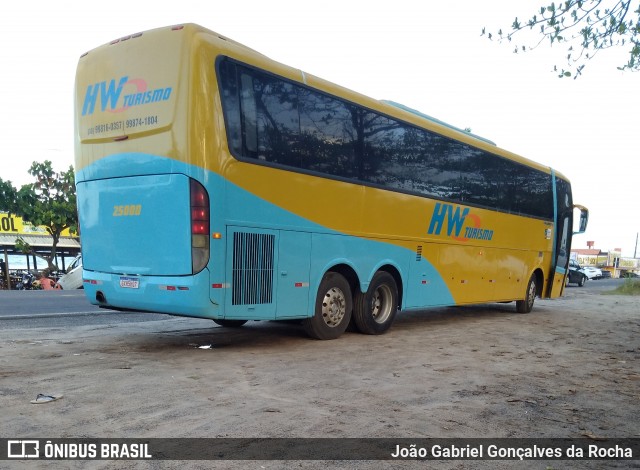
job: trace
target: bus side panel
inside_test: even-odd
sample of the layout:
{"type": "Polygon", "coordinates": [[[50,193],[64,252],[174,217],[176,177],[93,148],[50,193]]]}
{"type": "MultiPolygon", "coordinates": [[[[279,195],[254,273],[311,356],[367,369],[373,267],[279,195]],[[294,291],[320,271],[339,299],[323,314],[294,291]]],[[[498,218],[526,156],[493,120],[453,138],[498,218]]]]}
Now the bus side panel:
{"type": "Polygon", "coordinates": [[[523,254],[519,251],[506,249],[502,250],[496,249],[495,251],[495,262],[496,266],[494,299],[500,301],[514,300],[522,298],[526,287],[525,283],[528,279],[528,269],[526,263],[523,259],[523,254]]]}
{"type": "MultiPolygon", "coordinates": [[[[291,265],[296,266],[296,284],[309,282],[309,298],[305,305],[306,310],[302,315],[312,315],[318,287],[325,272],[340,264],[348,266],[357,274],[361,290],[366,291],[369,282],[377,270],[384,265],[394,266],[402,275],[403,308],[421,308],[456,304],[455,296],[440,271],[438,254],[431,249],[439,244],[393,239],[383,236],[372,238],[343,233],[334,227],[327,227],[294,212],[300,199],[307,201],[308,205],[318,206],[317,211],[326,204],[319,204],[318,200],[325,201],[319,193],[317,197],[302,196],[302,187],[295,178],[287,184],[272,181],[282,173],[271,170],[270,175],[252,180],[280,188],[289,188],[291,193],[300,194],[297,198],[292,196],[289,211],[287,206],[281,207],[228,181],[224,184],[226,192],[224,207],[211,209],[214,216],[224,210],[227,224],[245,232],[274,230],[279,238],[279,259],[283,264],[277,273],[279,284],[283,279],[283,270],[291,277],[291,265]],[[417,246],[423,244],[424,255],[417,262],[417,246]],[[308,281],[301,275],[308,262],[310,275],[308,281]],[[300,264],[285,262],[284,257],[296,258],[300,264]],[[311,250],[307,251],[309,235],[311,240],[311,250]]],[[[282,295],[278,295],[277,317],[287,317],[298,314],[292,300],[282,295]]],[[[340,213],[357,209],[361,188],[356,187],[353,194],[346,196],[342,204],[340,213]]],[[[335,192],[322,189],[327,181],[315,182],[322,194],[334,194],[335,192]]],[[[226,282],[231,287],[232,283],[229,265],[231,261],[227,259],[226,282]]],[[[212,300],[221,299],[220,289],[213,289],[212,300]]],[[[227,236],[227,258],[234,255],[227,236]]],[[[245,164],[246,171],[265,168],[245,164]]],[[[362,216],[356,213],[352,219],[356,225],[362,216]]],[[[220,275],[212,278],[212,283],[222,283],[220,275]]],[[[241,318],[241,313],[233,312],[234,318],[241,318]]],[[[225,295],[229,297],[231,288],[225,289],[225,295]]],[[[300,292],[301,287],[293,287],[296,294],[300,292]]],[[[307,186],[307,193],[317,188],[307,186]]],[[[336,182],[328,182],[333,186],[336,182]]]]}
{"type": "Polygon", "coordinates": [[[412,254],[410,261],[409,276],[405,285],[404,294],[403,308],[422,308],[434,306],[446,306],[456,304],[454,300],[444,278],[445,272],[436,270],[433,263],[439,260],[440,244],[430,243],[416,243],[416,252],[412,254]]]}
{"type": "Polygon", "coordinates": [[[455,304],[481,302],[493,299],[494,283],[496,271],[495,260],[490,254],[493,250],[481,247],[450,244],[442,246],[439,253],[438,264],[447,283],[455,287],[455,304]]]}
{"type": "Polygon", "coordinates": [[[312,237],[309,232],[281,231],[279,241],[279,262],[277,274],[278,279],[277,294],[277,302],[276,319],[282,319],[296,317],[307,316],[310,311],[308,307],[312,237]]]}
{"type": "Polygon", "coordinates": [[[310,305],[314,304],[319,285],[325,272],[340,264],[346,265],[352,268],[359,278],[361,291],[366,291],[374,274],[383,266],[391,266],[398,270],[403,281],[402,290],[404,292],[402,308],[441,306],[454,304],[453,298],[448,287],[440,274],[426,258],[416,261],[416,253],[405,248],[392,244],[390,240],[369,240],[347,235],[317,234],[313,235],[311,262],[311,278],[310,305]]]}

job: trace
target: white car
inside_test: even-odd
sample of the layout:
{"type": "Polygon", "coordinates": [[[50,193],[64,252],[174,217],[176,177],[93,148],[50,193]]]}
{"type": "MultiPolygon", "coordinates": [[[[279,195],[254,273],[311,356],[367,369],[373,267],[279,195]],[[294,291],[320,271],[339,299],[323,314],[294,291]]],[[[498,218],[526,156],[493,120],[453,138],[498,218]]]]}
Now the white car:
{"type": "Polygon", "coordinates": [[[72,262],[69,266],[66,273],[58,281],[58,286],[62,289],[67,290],[78,289],[83,287],[83,280],[82,276],[83,272],[82,255],[78,255],[72,262]]]}
{"type": "Polygon", "coordinates": [[[599,268],[591,267],[583,267],[582,270],[583,273],[586,274],[589,280],[598,279],[602,278],[602,272],[599,268]]]}

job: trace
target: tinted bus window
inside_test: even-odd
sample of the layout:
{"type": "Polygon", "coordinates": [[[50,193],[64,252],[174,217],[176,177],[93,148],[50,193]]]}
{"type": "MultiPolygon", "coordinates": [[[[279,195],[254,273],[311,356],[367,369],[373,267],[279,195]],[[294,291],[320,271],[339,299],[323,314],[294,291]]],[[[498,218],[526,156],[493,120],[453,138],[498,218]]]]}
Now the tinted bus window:
{"type": "Polygon", "coordinates": [[[353,116],[355,109],[344,102],[302,87],[298,87],[300,122],[301,130],[300,143],[302,155],[301,168],[319,173],[341,177],[352,178],[357,178],[356,167],[360,158],[355,143],[357,139],[353,125],[354,121],[353,116]]]}
{"type": "Polygon", "coordinates": [[[553,201],[550,175],[467,144],[433,132],[425,130],[274,76],[227,60],[222,60],[219,66],[222,95],[231,151],[237,157],[254,159],[264,162],[389,189],[493,209],[505,212],[549,219],[553,219],[553,201]]]}

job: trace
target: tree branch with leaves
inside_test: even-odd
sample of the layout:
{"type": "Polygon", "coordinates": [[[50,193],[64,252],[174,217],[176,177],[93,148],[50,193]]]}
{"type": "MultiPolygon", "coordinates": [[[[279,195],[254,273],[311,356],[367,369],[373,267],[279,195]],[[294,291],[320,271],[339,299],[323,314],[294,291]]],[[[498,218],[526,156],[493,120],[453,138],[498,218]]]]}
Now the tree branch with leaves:
{"type": "Polygon", "coordinates": [[[547,40],[550,45],[562,44],[567,46],[567,65],[563,67],[553,66],[559,77],[577,77],[581,75],[586,63],[601,51],[611,48],[629,48],[628,62],[621,64],[617,69],[632,71],[640,71],[640,2],[629,0],[568,0],[557,4],[553,1],[550,5],[540,7],[539,12],[524,22],[516,18],[512,24],[510,32],[504,33],[501,28],[496,34],[487,31],[486,27],[482,29],[482,35],[492,39],[497,35],[500,42],[515,43],[514,53],[524,52],[537,48],[547,40]],[[539,27],[539,39],[531,45],[515,41],[527,36],[521,32],[528,30],[533,31],[539,27]]]}
{"type": "MultiPolygon", "coordinates": [[[[67,171],[58,172],[54,171],[50,160],[43,163],[34,162],[28,172],[35,177],[35,183],[24,185],[18,191],[10,181],[3,181],[0,177],[0,208],[20,217],[25,221],[35,226],[44,226],[53,240],[50,256],[44,256],[50,270],[57,270],[54,260],[61,234],[68,229],[72,233],[76,233],[78,221],[76,205],[75,178],[73,167],[69,167],[67,171]]],[[[30,252],[32,248],[23,240],[19,238],[16,242],[16,247],[23,251],[30,252]]]]}

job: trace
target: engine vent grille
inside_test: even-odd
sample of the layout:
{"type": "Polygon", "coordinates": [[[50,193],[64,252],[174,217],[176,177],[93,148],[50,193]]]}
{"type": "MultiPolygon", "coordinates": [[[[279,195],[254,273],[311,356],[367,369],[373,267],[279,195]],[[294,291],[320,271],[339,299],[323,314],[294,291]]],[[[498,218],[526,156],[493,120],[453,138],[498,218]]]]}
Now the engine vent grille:
{"type": "Polygon", "coordinates": [[[275,235],[240,232],[235,232],[233,240],[232,305],[244,305],[267,304],[272,303],[273,299],[274,267],[274,255],[275,235]]]}

